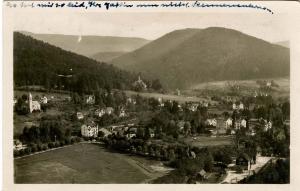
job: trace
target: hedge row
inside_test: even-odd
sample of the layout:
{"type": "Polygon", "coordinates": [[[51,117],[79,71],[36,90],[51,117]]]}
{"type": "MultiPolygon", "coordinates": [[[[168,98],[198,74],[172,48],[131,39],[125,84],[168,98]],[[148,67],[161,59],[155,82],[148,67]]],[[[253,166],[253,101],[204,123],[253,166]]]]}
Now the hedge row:
{"type": "Polygon", "coordinates": [[[66,139],[62,141],[51,142],[47,143],[43,143],[33,144],[34,143],[29,144],[27,148],[20,150],[14,150],[14,157],[18,157],[28,155],[37,152],[44,151],[49,149],[61,147],[67,145],[73,144],[81,141],[82,140],[78,137],[74,138],[68,139],[66,139]]]}

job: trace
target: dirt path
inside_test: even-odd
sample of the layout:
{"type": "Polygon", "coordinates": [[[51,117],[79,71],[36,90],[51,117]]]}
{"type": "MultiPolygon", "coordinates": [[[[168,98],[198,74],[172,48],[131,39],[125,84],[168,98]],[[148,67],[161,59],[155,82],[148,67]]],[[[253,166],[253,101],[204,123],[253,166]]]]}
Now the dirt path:
{"type": "Polygon", "coordinates": [[[227,171],[227,175],[223,181],[219,183],[237,183],[241,180],[251,175],[252,174],[251,171],[255,171],[256,173],[260,171],[273,157],[257,157],[256,164],[252,165],[250,171],[246,170],[242,172],[244,173],[236,173],[236,171],[230,170],[227,171]]]}

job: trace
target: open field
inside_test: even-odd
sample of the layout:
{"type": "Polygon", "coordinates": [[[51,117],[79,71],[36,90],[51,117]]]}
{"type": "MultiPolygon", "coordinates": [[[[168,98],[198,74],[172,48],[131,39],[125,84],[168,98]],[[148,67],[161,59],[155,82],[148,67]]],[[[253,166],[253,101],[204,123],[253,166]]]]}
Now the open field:
{"type": "MultiPolygon", "coordinates": [[[[202,91],[211,91],[216,93],[223,93],[229,90],[226,84],[229,82],[238,84],[241,88],[241,93],[247,95],[251,94],[259,89],[259,85],[256,83],[257,79],[252,79],[254,80],[248,80],[228,81],[218,81],[202,83],[195,85],[184,91],[185,94],[190,95],[197,95],[202,91]]],[[[289,98],[290,90],[290,80],[287,76],[286,78],[263,79],[258,79],[260,80],[264,80],[269,81],[273,80],[279,87],[273,88],[272,94],[270,95],[275,98],[289,98]]]]}
{"type": "Polygon", "coordinates": [[[18,90],[14,90],[14,96],[19,97],[20,97],[25,94],[26,96],[30,92],[33,98],[33,99],[37,96],[42,97],[44,95],[49,99],[47,100],[59,101],[64,100],[71,95],[67,94],[68,93],[57,93],[53,92],[47,93],[49,92],[33,91],[18,90]],[[51,98],[52,97],[54,98],[51,98]]]}
{"type": "Polygon", "coordinates": [[[164,168],[161,163],[157,161],[153,161],[138,157],[134,157],[124,154],[110,152],[103,148],[102,146],[94,144],[88,144],[81,143],[72,146],[18,159],[14,159],[15,175],[15,183],[78,183],[82,184],[105,183],[139,183],[146,182],[166,174],[169,170],[164,168]]]}
{"type": "Polygon", "coordinates": [[[188,144],[192,146],[201,147],[219,146],[221,146],[232,145],[233,141],[233,140],[232,136],[213,137],[208,136],[197,136],[193,137],[190,137],[182,139],[188,144]]]}
{"type": "MultiPolygon", "coordinates": [[[[218,81],[202,83],[195,85],[188,89],[199,89],[197,90],[205,89],[212,90],[221,89],[225,89],[226,87],[226,83],[228,82],[232,83],[234,82],[240,85],[240,86],[247,87],[251,89],[256,88],[260,87],[259,86],[256,82],[258,79],[255,79],[251,80],[245,80],[227,81],[218,81]]],[[[290,86],[290,82],[289,78],[276,78],[272,79],[260,79],[258,80],[265,80],[269,81],[274,80],[275,83],[279,85],[279,89],[285,91],[289,91],[290,86]]]]}
{"type": "MultiPolygon", "coordinates": [[[[191,102],[195,102],[208,101],[207,99],[203,98],[201,98],[193,96],[189,96],[181,95],[182,96],[167,94],[155,93],[141,92],[129,91],[125,91],[126,95],[129,96],[138,95],[138,94],[143,97],[150,98],[162,98],[164,100],[168,100],[177,101],[178,103],[191,102]]],[[[211,103],[213,103],[215,102],[210,100],[211,103]]]]}

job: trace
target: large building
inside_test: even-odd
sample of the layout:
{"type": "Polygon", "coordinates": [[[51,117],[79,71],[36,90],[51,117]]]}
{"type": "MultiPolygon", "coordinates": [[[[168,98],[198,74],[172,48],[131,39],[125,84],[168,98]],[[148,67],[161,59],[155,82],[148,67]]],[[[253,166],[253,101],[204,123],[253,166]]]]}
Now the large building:
{"type": "Polygon", "coordinates": [[[89,121],[91,122],[87,122],[87,123],[82,125],[81,128],[81,133],[83,137],[97,137],[98,135],[98,125],[93,121],[89,121]]]}

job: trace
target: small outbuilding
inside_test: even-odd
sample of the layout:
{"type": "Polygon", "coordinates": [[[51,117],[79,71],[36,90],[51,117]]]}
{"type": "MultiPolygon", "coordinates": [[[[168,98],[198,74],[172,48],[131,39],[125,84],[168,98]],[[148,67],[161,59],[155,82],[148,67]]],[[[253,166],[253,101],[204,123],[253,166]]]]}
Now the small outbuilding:
{"type": "Polygon", "coordinates": [[[197,179],[204,180],[208,179],[207,178],[207,174],[205,170],[203,169],[199,171],[196,176],[197,176],[197,179]]]}

